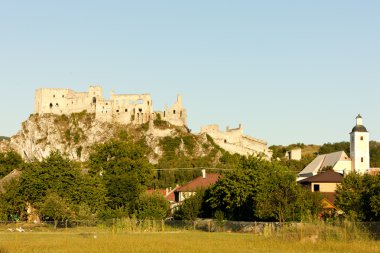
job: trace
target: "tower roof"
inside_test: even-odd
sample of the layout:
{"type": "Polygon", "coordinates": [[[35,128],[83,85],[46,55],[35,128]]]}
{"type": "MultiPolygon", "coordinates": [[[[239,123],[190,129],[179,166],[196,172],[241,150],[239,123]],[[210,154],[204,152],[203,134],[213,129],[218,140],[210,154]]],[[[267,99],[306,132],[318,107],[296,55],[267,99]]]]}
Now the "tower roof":
{"type": "Polygon", "coordinates": [[[352,133],[355,132],[368,132],[366,128],[364,126],[362,122],[364,121],[362,121],[362,117],[359,113],[358,116],[356,118],[356,126],[354,126],[353,130],[352,128],[352,133]]]}
{"type": "Polygon", "coordinates": [[[362,125],[356,125],[352,130],[352,132],[368,132],[366,128],[367,127],[365,127],[362,125]]]}

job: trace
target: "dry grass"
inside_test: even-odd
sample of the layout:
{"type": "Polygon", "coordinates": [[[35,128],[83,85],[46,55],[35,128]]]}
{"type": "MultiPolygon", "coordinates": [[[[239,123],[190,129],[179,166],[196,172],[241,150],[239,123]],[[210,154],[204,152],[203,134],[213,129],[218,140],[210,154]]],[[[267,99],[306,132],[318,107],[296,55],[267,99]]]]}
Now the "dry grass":
{"type": "Polygon", "coordinates": [[[136,233],[114,233],[100,229],[92,229],[90,230],[77,231],[41,232],[28,232],[24,233],[8,232],[0,232],[0,253],[16,252],[20,253],[27,252],[71,252],[141,252],[147,253],[160,252],[165,253],[169,252],[178,253],[194,252],[198,253],[203,252],[216,252],[220,253],[227,252],[237,252],[242,253],[247,252],[263,252],[267,253],[278,252],[285,253],[290,252],[295,253],[324,252],[328,253],[337,252],[351,253],[380,252],[380,245],[377,241],[363,240],[357,240],[348,242],[342,241],[324,241],[316,242],[311,239],[305,238],[303,240],[289,239],[284,240],[280,238],[259,236],[250,234],[226,233],[213,233],[189,231],[183,232],[136,233]]]}

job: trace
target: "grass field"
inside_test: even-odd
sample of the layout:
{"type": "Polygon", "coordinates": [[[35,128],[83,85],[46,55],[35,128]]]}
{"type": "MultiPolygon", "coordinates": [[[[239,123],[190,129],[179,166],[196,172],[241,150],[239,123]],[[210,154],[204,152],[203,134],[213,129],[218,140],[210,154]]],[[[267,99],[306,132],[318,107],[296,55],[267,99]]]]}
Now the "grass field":
{"type": "Polygon", "coordinates": [[[248,253],[257,252],[270,253],[275,252],[288,253],[286,252],[302,253],[321,252],[332,253],[336,252],[349,253],[373,253],[380,252],[380,242],[369,240],[359,240],[347,242],[341,241],[317,241],[307,240],[283,239],[274,237],[268,238],[259,235],[235,233],[211,233],[195,231],[171,232],[117,233],[107,232],[103,230],[92,230],[79,232],[70,231],[50,232],[27,232],[23,233],[11,232],[0,232],[0,253],[16,252],[20,253],[27,252],[95,252],[142,252],[150,253],[154,252],[171,253],[182,253],[191,252],[198,253],[219,252],[217,253],[230,252],[248,253]]]}

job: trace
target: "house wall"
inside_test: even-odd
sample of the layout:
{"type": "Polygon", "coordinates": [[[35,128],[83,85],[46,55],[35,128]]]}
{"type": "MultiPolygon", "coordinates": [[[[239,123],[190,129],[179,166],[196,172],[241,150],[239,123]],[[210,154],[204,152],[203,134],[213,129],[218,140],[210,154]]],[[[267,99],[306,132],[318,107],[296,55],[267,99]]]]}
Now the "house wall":
{"type": "Polygon", "coordinates": [[[179,202],[181,202],[195,195],[197,193],[195,192],[179,192],[179,202]]]}
{"type": "Polygon", "coordinates": [[[334,167],[333,168],[334,171],[343,174],[349,174],[351,171],[352,166],[352,162],[349,160],[345,161],[338,161],[334,167]]]}
{"type": "Polygon", "coordinates": [[[338,183],[311,183],[311,189],[310,189],[313,193],[314,191],[314,185],[319,185],[320,189],[319,192],[335,192],[337,188],[338,183]]]}
{"type": "Polygon", "coordinates": [[[300,161],[302,158],[302,149],[300,148],[296,148],[298,149],[293,149],[289,151],[286,152],[285,157],[290,160],[295,160],[300,161]]]}

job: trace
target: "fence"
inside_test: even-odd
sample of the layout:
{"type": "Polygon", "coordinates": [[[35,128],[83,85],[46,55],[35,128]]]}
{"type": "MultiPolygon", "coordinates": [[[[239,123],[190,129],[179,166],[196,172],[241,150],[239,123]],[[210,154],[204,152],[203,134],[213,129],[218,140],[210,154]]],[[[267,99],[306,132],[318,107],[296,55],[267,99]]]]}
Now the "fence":
{"type": "Polygon", "coordinates": [[[279,237],[285,239],[312,240],[343,240],[347,241],[361,239],[380,239],[380,222],[365,223],[347,222],[329,222],[299,223],[291,222],[287,223],[267,222],[244,222],[230,221],[204,220],[188,221],[166,220],[140,220],[124,218],[122,219],[98,220],[68,220],[56,222],[27,223],[25,222],[0,222],[0,232],[55,232],[66,231],[82,233],[83,232],[125,233],[142,232],[158,232],[189,231],[219,232],[232,233],[247,233],[267,237],[279,237]]]}

